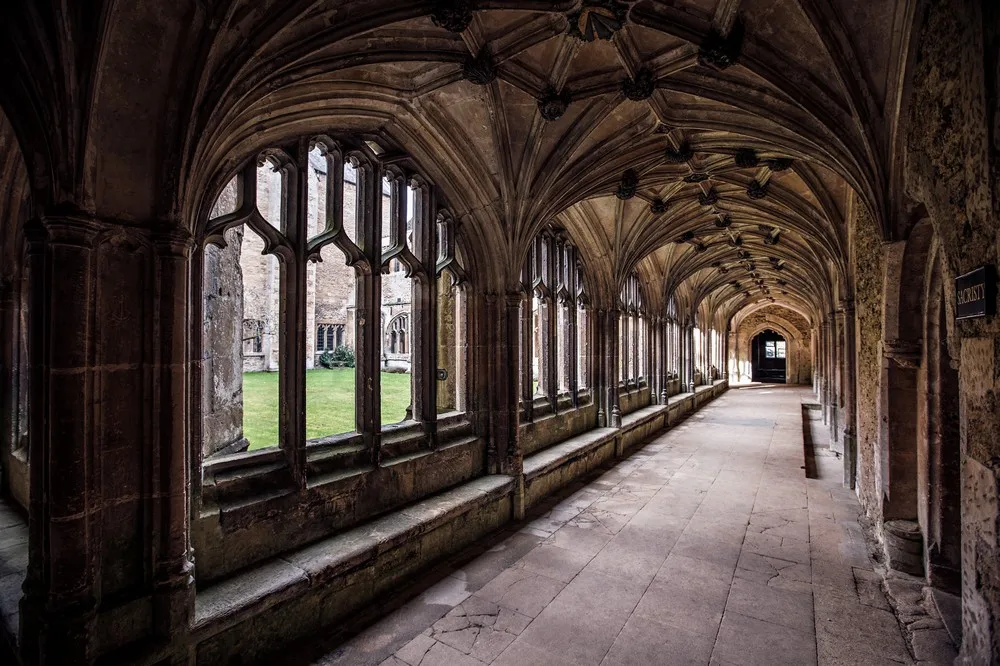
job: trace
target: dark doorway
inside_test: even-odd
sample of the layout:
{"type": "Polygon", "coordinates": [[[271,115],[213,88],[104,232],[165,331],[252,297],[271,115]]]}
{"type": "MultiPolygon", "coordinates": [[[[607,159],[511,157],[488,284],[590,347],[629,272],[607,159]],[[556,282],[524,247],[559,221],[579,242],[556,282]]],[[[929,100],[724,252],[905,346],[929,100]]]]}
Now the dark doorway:
{"type": "Polygon", "coordinates": [[[756,382],[779,383],[786,383],[786,357],[787,347],[785,339],[779,334],[771,330],[765,330],[753,338],[751,347],[752,369],[752,380],[756,382]]]}

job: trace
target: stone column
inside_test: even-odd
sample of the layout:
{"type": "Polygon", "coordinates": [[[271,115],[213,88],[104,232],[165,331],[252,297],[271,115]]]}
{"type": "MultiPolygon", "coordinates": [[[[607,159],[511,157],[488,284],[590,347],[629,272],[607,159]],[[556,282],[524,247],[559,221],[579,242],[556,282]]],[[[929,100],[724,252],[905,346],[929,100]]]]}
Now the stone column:
{"type": "Polygon", "coordinates": [[[824,316],[821,321],[820,336],[820,360],[822,368],[820,387],[820,402],[822,406],[823,420],[824,424],[829,425],[830,421],[830,386],[831,388],[829,365],[830,327],[830,323],[828,318],[824,316]]]}
{"type": "Polygon", "coordinates": [[[151,500],[157,541],[154,545],[153,598],[153,634],[158,639],[182,645],[194,608],[195,586],[190,544],[190,473],[192,457],[187,437],[187,387],[189,350],[187,346],[188,312],[190,300],[188,281],[192,244],[187,232],[163,231],[154,235],[158,296],[158,330],[154,332],[159,341],[159,357],[156,370],[157,388],[153,458],[153,472],[151,476],[151,500]]]}
{"type": "Polygon", "coordinates": [[[521,326],[521,306],[524,296],[518,291],[509,291],[501,298],[491,295],[488,299],[492,318],[496,325],[490,327],[490,344],[486,348],[494,350],[491,387],[492,402],[491,407],[494,417],[491,421],[492,457],[490,468],[494,473],[507,474],[514,477],[516,485],[513,512],[516,520],[524,517],[523,474],[523,453],[519,441],[520,412],[518,408],[519,396],[518,342],[521,326]]]}
{"type": "Polygon", "coordinates": [[[91,364],[94,282],[93,250],[101,223],[83,215],[70,215],[29,222],[25,230],[31,298],[30,354],[31,358],[29,564],[21,606],[20,627],[22,656],[29,664],[89,664],[94,654],[94,625],[101,594],[98,588],[101,506],[95,455],[92,411],[94,404],[94,370],[91,364]]]}
{"type": "Polygon", "coordinates": [[[534,344],[533,325],[533,296],[530,291],[526,294],[522,294],[518,305],[519,313],[519,334],[518,354],[515,358],[515,367],[519,367],[520,373],[520,400],[522,411],[522,418],[527,422],[531,422],[533,415],[533,348],[534,344]]]}
{"type": "Polygon", "coordinates": [[[915,520],[917,516],[917,440],[918,376],[922,349],[920,342],[893,340],[884,340],[883,346],[882,370],[879,385],[878,411],[880,428],[879,439],[881,490],[883,501],[883,517],[885,521],[896,519],[915,520]]]}
{"type": "Polygon", "coordinates": [[[842,303],[844,342],[842,353],[844,361],[843,384],[844,406],[843,422],[844,486],[853,489],[856,484],[857,456],[857,419],[856,324],[853,300],[849,300],[842,303]]]}
{"type": "Polygon", "coordinates": [[[609,397],[608,402],[609,426],[615,428],[621,428],[621,416],[619,386],[622,379],[619,375],[619,368],[618,355],[626,353],[621,344],[622,334],[621,326],[622,322],[621,311],[612,308],[609,312],[607,331],[608,346],[607,351],[609,372],[608,373],[608,387],[609,397]]]}
{"type": "Polygon", "coordinates": [[[843,445],[840,428],[840,423],[842,416],[843,401],[842,368],[844,360],[843,336],[844,324],[843,312],[839,309],[830,313],[831,323],[831,343],[830,347],[831,373],[832,383],[830,401],[832,405],[831,411],[830,434],[830,446],[832,451],[843,454],[843,445]]]}

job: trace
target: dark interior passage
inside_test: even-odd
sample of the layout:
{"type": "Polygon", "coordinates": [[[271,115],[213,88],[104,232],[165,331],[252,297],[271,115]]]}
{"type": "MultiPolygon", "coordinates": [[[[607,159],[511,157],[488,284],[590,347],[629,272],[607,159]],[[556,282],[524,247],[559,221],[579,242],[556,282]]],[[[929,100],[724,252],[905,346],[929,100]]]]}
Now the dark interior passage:
{"type": "Polygon", "coordinates": [[[752,381],[775,383],[786,383],[786,363],[787,343],[782,336],[772,330],[768,329],[754,337],[751,344],[752,372],[752,381]]]}

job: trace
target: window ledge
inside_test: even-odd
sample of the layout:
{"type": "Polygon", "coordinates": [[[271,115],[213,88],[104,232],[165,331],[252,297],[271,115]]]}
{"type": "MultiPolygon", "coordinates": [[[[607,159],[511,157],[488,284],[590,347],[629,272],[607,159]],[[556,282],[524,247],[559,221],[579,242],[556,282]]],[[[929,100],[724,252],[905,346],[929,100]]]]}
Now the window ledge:
{"type": "Polygon", "coordinates": [[[494,475],[480,478],[395,511],[383,517],[260,564],[199,591],[196,595],[194,629],[215,634],[242,620],[259,614],[280,602],[298,596],[308,589],[322,586],[334,578],[369,567],[378,559],[391,559],[393,551],[482,504],[498,499],[509,493],[513,485],[511,476],[494,475]]]}

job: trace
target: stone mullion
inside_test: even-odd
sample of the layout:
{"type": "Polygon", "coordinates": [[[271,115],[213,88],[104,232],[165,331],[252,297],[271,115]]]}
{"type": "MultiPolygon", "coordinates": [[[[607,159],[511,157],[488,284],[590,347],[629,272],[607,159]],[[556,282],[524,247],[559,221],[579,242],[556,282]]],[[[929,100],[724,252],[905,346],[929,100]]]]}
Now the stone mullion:
{"type": "Polygon", "coordinates": [[[605,384],[603,380],[603,358],[602,350],[603,310],[595,306],[588,312],[587,323],[589,342],[588,346],[590,353],[589,384],[593,399],[597,409],[597,427],[605,427],[607,420],[605,384]]]}
{"type": "Polygon", "coordinates": [[[27,233],[31,295],[30,479],[29,566],[21,607],[22,654],[34,664],[79,663],[91,660],[95,618],[100,596],[97,576],[100,546],[100,488],[93,429],[94,379],[92,334],[94,287],[93,245],[100,226],[94,219],[76,217],[45,220],[27,233]]]}
{"type": "Polygon", "coordinates": [[[695,365],[696,361],[695,356],[695,347],[694,343],[695,339],[695,330],[694,326],[690,326],[687,328],[688,363],[689,392],[694,392],[695,386],[695,365]]]}
{"type": "Polygon", "coordinates": [[[282,228],[293,251],[291,259],[285,258],[281,261],[281,273],[279,314],[279,425],[281,442],[286,453],[293,479],[300,489],[306,486],[305,442],[306,438],[306,378],[307,264],[306,260],[308,195],[308,146],[301,145],[298,169],[286,169],[285,190],[282,228]]]}
{"type": "Polygon", "coordinates": [[[381,285],[381,174],[377,168],[367,163],[361,163],[357,168],[359,193],[357,218],[359,222],[357,233],[360,250],[364,255],[371,270],[363,271],[357,278],[356,339],[356,427],[372,457],[373,464],[381,464],[381,402],[380,387],[381,285]]]}
{"type": "MultiPolygon", "coordinates": [[[[567,325],[568,329],[566,334],[567,346],[565,358],[567,377],[567,384],[569,389],[573,407],[579,407],[579,381],[577,360],[581,352],[579,348],[579,310],[574,297],[567,306],[567,325]]],[[[575,266],[575,256],[574,260],[571,266],[575,266]]],[[[572,267],[570,271],[576,271],[572,267]]],[[[575,283],[575,279],[571,282],[575,283]]]]}
{"type": "Polygon", "coordinates": [[[651,404],[657,404],[659,399],[659,380],[658,373],[654,370],[657,366],[657,360],[659,355],[657,346],[658,342],[659,316],[651,316],[648,321],[646,337],[647,339],[647,345],[646,364],[648,368],[647,385],[650,391],[651,404]]]}
{"type": "Polygon", "coordinates": [[[670,331],[668,319],[665,317],[660,318],[660,341],[659,345],[660,353],[660,366],[658,374],[660,378],[660,384],[659,388],[660,396],[660,403],[664,405],[668,404],[669,394],[668,384],[669,358],[669,345],[670,331]]]}
{"type": "MultiPolygon", "coordinates": [[[[413,335],[411,357],[415,360],[412,365],[413,417],[422,424],[427,444],[432,447],[436,445],[438,341],[438,278],[436,278],[437,236],[431,212],[435,210],[432,194],[421,187],[415,193],[414,229],[413,238],[415,253],[423,268],[423,274],[417,279],[413,289],[412,328],[413,335]]],[[[457,329],[459,325],[457,320],[454,324],[457,343],[457,329]]],[[[406,197],[402,196],[404,215],[406,197]]]]}
{"type": "Polygon", "coordinates": [[[157,460],[157,472],[152,481],[153,510],[158,517],[158,543],[154,544],[154,584],[153,631],[160,639],[175,639],[187,631],[194,608],[194,572],[190,546],[190,451],[185,428],[188,402],[187,385],[187,313],[190,300],[187,277],[190,269],[192,244],[187,234],[164,233],[155,238],[157,268],[159,356],[157,366],[158,399],[154,456],[157,460]]]}
{"type": "Polygon", "coordinates": [[[557,342],[558,328],[558,321],[556,309],[558,305],[558,300],[552,293],[542,301],[544,308],[542,315],[541,327],[542,339],[540,366],[544,366],[545,370],[544,382],[546,395],[553,411],[556,411],[558,390],[557,363],[557,356],[558,346],[557,342]]]}
{"type": "MultiPolygon", "coordinates": [[[[520,372],[520,398],[525,420],[531,422],[533,414],[533,350],[534,341],[533,330],[533,294],[529,292],[526,296],[522,294],[521,299],[518,304],[519,318],[520,343],[518,347],[520,362],[519,368],[520,372]]],[[[515,355],[515,359],[519,357],[515,355]]]]}
{"type": "Polygon", "coordinates": [[[620,387],[619,367],[622,366],[621,371],[627,374],[627,368],[625,363],[618,363],[623,351],[621,345],[621,329],[623,318],[619,310],[615,309],[609,311],[607,331],[607,336],[609,340],[609,387],[609,427],[621,428],[620,387]]]}

